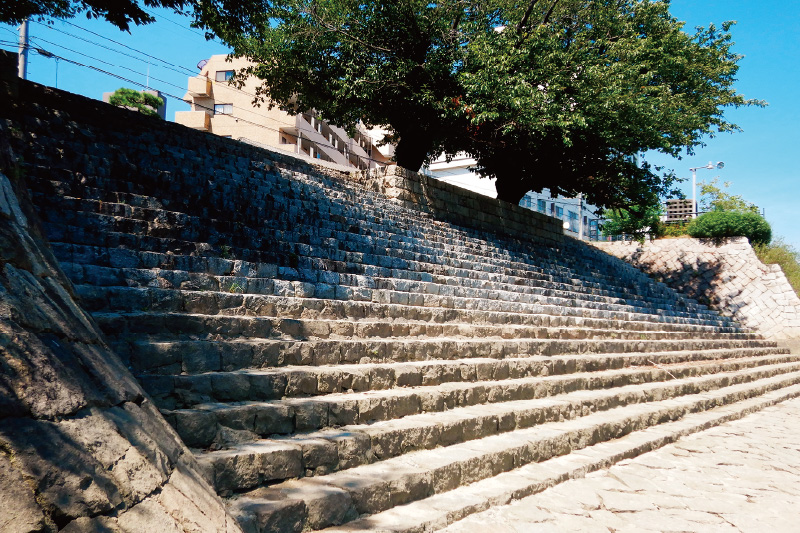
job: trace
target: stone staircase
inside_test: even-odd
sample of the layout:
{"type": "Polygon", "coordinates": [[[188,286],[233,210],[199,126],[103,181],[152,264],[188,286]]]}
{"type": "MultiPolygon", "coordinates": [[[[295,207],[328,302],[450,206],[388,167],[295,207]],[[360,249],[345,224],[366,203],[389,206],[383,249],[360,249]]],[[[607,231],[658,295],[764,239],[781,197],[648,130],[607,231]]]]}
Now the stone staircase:
{"type": "Polygon", "coordinates": [[[59,138],[50,123],[32,131],[53,143],[52,154],[27,157],[28,184],[54,251],[84,305],[187,445],[246,531],[430,531],[473,513],[518,498],[800,393],[799,358],[601,252],[577,242],[537,243],[453,225],[354,185],[343,176],[291,170],[283,156],[176,128],[152,141],[137,117],[130,129],[121,132],[101,124],[90,125],[83,138],[59,138]]]}

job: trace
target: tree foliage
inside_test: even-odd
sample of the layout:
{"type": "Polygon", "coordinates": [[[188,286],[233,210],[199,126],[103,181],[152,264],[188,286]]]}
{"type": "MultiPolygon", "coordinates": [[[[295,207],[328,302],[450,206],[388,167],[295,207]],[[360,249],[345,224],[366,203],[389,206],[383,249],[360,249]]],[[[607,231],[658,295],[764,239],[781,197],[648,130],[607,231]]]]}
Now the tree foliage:
{"type": "Polygon", "coordinates": [[[212,0],[199,4],[198,20],[234,49],[234,54],[250,59],[256,65],[237,73],[237,80],[252,75],[264,81],[257,92],[260,97],[291,112],[315,108],[325,120],[351,128],[360,120],[370,126],[389,125],[392,134],[389,140],[397,143],[395,154],[399,164],[417,170],[427,156],[462,147],[455,138],[467,128],[467,118],[448,116],[447,112],[461,92],[458,79],[465,54],[463,46],[477,34],[489,31],[497,22],[485,2],[452,0],[436,3],[418,0],[382,1],[326,0],[279,0],[265,4],[259,0],[212,0]]]}
{"type": "Polygon", "coordinates": [[[731,51],[730,23],[683,33],[683,24],[670,15],[667,0],[530,0],[524,3],[501,0],[446,0],[434,3],[420,0],[207,0],[198,5],[197,22],[217,34],[236,54],[254,61],[254,66],[238,74],[239,81],[251,74],[264,81],[257,94],[288,110],[317,109],[325,119],[351,128],[357,121],[388,126],[399,166],[415,169],[428,157],[464,150],[476,158],[479,174],[496,177],[499,197],[516,203],[528,190],[550,189],[552,193],[573,196],[582,191],[591,204],[610,207],[652,204],[652,196],[666,196],[675,176],[634,157],[650,149],[676,156],[701,144],[705,136],[738,129],[723,117],[725,107],[758,104],[739,95],[733,88],[739,57],[731,51]]]}
{"type": "Polygon", "coordinates": [[[119,88],[109,97],[109,103],[115,106],[135,109],[145,115],[158,117],[158,109],[164,102],[160,97],[147,93],[125,88],[119,88]]]}
{"type": "Polygon", "coordinates": [[[513,200],[530,189],[540,191],[544,188],[569,197],[582,191],[591,204],[614,207],[652,204],[651,195],[667,196],[676,178],[634,157],[650,149],[676,156],[701,144],[705,135],[738,129],[722,117],[724,107],[760,103],[744,99],[732,89],[738,57],[731,52],[730,24],[698,30],[693,36],[682,32],[683,25],[669,14],[667,1],[614,1],[537,3],[539,24],[521,30],[519,25],[490,34],[471,46],[467,72],[462,77],[474,129],[472,151],[482,175],[497,175],[499,197],[513,200]]]}
{"type": "Polygon", "coordinates": [[[143,8],[166,7],[178,10],[192,3],[191,0],[119,0],[12,0],[0,2],[0,22],[16,25],[28,18],[40,20],[52,18],[61,19],[72,18],[81,13],[85,14],[87,18],[103,18],[121,30],[128,31],[131,23],[138,25],[150,23],[156,19],[143,8]]]}
{"type": "Polygon", "coordinates": [[[713,211],[728,211],[751,212],[758,213],[758,206],[745,200],[739,195],[732,195],[726,191],[731,186],[730,182],[725,182],[720,185],[718,177],[708,182],[700,182],[700,210],[704,212],[713,211]]]}
{"type": "Polygon", "coordinates": [[[605,212],[606,219],[602,224],[602,230],[604,235],[612,236],[627,235],[641,241],[646,237],[655,238],[662,236],[664,228],[660,218],[663,213],[660,204],[644,206],[632,206],[628,208],[618,208],[609,210],[605,212]]]}

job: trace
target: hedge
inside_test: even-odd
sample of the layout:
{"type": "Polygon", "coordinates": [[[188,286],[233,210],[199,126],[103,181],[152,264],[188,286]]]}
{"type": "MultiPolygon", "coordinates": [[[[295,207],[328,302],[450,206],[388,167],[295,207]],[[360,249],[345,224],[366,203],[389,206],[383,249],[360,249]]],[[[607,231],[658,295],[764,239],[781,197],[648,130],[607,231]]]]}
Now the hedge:
{"type": "Polygon", "coordinates": [[[750,212],[726,211],[713,211],[702,215],[692,221],[687,228],[688,235],[697,238],[707,238],[720,239],[728,237],[744,236],[748,238],[751,244],[768,244],[771,240],[771,227],[765,219],[756,213],[750,212]]]}

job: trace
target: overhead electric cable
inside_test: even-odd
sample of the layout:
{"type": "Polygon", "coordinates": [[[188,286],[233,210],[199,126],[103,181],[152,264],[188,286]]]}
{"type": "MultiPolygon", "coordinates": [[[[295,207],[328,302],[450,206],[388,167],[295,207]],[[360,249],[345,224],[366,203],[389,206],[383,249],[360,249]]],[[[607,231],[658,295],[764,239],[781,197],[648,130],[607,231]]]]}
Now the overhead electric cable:
{"type": "Polygon", "coordinates": [[[177,68],[182,68],[191,71],[191,70],[169,62],[158,57],[147,53],[110,38],[104,36],[100,34],[77,25],[69,21],[65,20],[63,22],[69,25],[89,33],[123,47],[141,54],[154,60],[177,68]]]}
{"type": "MultiPolygon", "coordinates": [[[[71,37],[88,43],[103,49],[128,57],[140,62],[152,65],[152,62],[148,60],[104,45],[95,41],[81,37],[72,33],[47,25],[41,25],[44,27],[71,37]]],[[[185,67],[180,67],[176,68],[167,66],[168,67],[159,67],[168,69],[180,74],[186,75],[186,71],[191,71],[185,67]]],[[[129,49],[137,52],[140,54],[145,54],[145,53],[137,49],[130,47],[126,47],[129,49]]]]}

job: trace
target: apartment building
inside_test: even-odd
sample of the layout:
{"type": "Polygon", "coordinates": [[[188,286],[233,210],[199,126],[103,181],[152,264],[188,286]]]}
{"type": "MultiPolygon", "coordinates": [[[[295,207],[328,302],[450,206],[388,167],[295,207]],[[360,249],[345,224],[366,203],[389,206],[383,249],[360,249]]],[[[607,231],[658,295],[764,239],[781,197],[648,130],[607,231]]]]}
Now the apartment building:
{"type": "Polygon", "coordinates": [[[176,112],[176,122],[185,126],[271,149],[295,154],[302,158],[325,162],[338,167],[362,169],[376,168],[385,164],[389,159],[378,150],[373,139],[363,127],[359,127],[352,137],[343,129],[319,119],[313,110],[293,115],[264,103],[259,106],[253,104],[259,80],[248,80],[241,89],[229,84],[234,72],[247,66],[247,60],[239,58],[228,59],[227,55],[216,55],[199,63],[200,73],[188,79],[188,90],[184,98],[192,107],[191,111],[176,112]]]}
{"type": "Polygon", "coordinates": [[[694,199],[670,199],[665,202],[666,210],[665,208],[666,213],[662,218],[663,221],[669,223],[678,223],[687,222],[697,216],[697,208],[694,199]]]}

